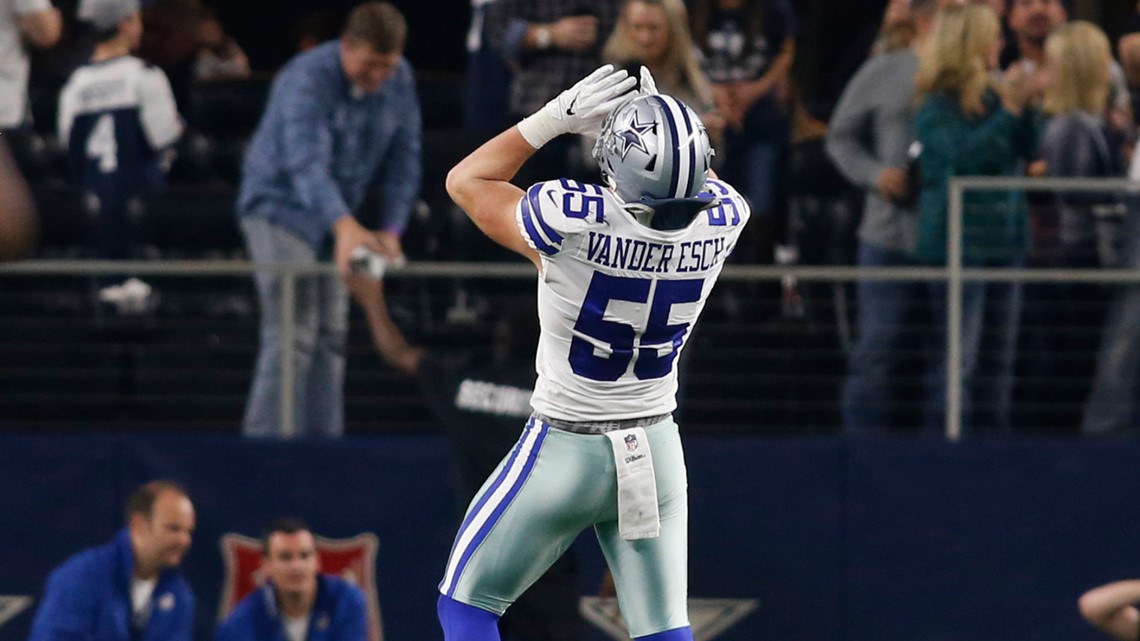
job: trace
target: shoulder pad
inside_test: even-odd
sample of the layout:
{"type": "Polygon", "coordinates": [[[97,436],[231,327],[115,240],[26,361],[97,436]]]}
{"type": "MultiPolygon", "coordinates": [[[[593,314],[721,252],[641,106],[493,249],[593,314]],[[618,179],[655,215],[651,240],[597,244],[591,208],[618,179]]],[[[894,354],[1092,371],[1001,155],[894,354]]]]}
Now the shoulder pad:
{"type": "Polygon", "coordinates": [[[743,226],[749,219],[751,211],[748,201],[734,188],[726,182],[716,179],[708,179],[700,195],[710,195],[718,200],[718,204],[704,210],[708,220],[708,224],[713,227],[734,227],[743,226]]]}
{"type": "Polygon", "coordinates": [[[520,228],[528,243],[537,250],[552,257],[561,250],[562,242],[566,236],[583,232],[587,227],[604,222],[606,200],[602,187],[566,179],[537,183],[528,189],[518,206],[517,217],[520,228]]]}

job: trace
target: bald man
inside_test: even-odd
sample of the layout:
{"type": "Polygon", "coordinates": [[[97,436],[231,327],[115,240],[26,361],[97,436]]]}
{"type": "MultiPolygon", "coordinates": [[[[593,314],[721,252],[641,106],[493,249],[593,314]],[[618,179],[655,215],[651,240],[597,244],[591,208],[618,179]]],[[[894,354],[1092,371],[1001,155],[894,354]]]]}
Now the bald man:
{"type": "Polygon", "coordinates": [[[191,545],[191,536],[195,526],[195,511],[186,491],[174,482],[151,481],[134,492],[128,501],[125,526],[109,544],[78,552],[50,574],[28,641],[51,641],[98,638],[103,641],[191,641],[195,603],[193,594],[177,568],[191,545]]]}

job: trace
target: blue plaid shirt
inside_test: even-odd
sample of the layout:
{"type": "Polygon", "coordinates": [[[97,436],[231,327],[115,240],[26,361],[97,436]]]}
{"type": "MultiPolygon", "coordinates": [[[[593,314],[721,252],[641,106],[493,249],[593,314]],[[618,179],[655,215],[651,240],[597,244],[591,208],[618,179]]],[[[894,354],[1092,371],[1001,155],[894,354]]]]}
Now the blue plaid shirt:
{"type": "Polygon", "coordinates": [[[266,111],[246,153],[237,210],[239,217],[260,216],[295,233],[318,249],[339,217],[357,211],[374,180],[378,182],[383,204],[379,223],[386,229],[402,233],[418,194],[421,178],[421,115],[411,66],[403,59],[394,75],[375,93],[363,94],[355,90],[340,66],[340,41],[332,41],[295,57],[285,66],[274,81],[266,111]]]}

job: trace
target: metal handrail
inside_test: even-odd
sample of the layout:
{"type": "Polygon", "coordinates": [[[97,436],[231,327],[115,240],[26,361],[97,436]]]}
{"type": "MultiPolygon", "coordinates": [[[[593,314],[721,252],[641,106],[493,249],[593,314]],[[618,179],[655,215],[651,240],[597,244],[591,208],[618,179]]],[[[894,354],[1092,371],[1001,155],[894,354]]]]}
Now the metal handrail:
{"type": "MultiPolygon", "coordinates": [[[[251,275],[258,272],[292,273],[298,276],[337,273],[332,264],[269,263],[259,264],[241,260],[173,261],[155,261],[49,260],[0,263],[0,275],[72,275],[81,276],[119,274],[202,277],[226,275],[251,275]]],[[[804,281],[827,282],[944,282],[950,279],[950,269],[943,267],[837,267],[815,266],[746,266],[728,265],[722,270],[720,281],[779,280],[788,276],[804,281]]],[[[1078,269],[976,268],[962,267],[961,274],[964,282],[1099,282],[1117,284],[1140,284],[1140,270],[1086,268],[1078,269]]],[[[401,267],[389,267],[386,276],[394,277],[530,278],[536,275],[535,269],[520,259],[519,263],[416,262],[401,267]]]]}
{"type": "MultiPolygon", "coordinates": [[[[954,442],[961,438],[961,361],[959,357],[962,339],[962,285],[967,282],[1059,282],[1140,284],[1140,270],[1120,269],[1005,269],[964,267],[962,263],[962,216],[965,191],[1001,191],[1005,190],[1140,193],[1140,183],[1122,179],[1086,179],[1007,177],[954,177],[949,182],[947,266],[943,267],[846,267],[767,265],[763,266],[727,265],[719,278],[724,281],[779,280],[790,276],[802,281],[852,282],[878,281],[947,282],[946,437],[954,442]]],[[[266,271],[283,276],[282,305],[282,431],[287,437],[296,433],[292,396],[295,373],[293,369],[296,277],[336,274],[334,264],[260,263],[241,260],[167,261],[40,260],[0,264],[0,275],[73,275],[82,276],[129,274],[144,276],[240,276],[266,271]]],[[[514,263],[416,262],[388,268],[387,277],[534,278],[535,267],[520,260],[514,263]]]]}
{"type": "Polygon", "coordinates": [[[961,414],[961,363],[960,352],[962,340],[962,284],[967,281],[1024,282],[1101,282],[1134,283],[1140,282],[1140,270],[1102,270],[1094,268],[1082,270],[967,269],[962,266],[964,196],[966,191],[1006,191],[1010,190],[1060,192],[1073,191],[1101,193],[1140,193],[1140,183],[1125,179],[1056,178],[1035,178],[1020,176],[970,176],[951,178],[948,186],[947,239],[947,266],[949,271],[947,292],[946,405],[945,426],[947,439],[958,442],[962,435],[961,414]]]}

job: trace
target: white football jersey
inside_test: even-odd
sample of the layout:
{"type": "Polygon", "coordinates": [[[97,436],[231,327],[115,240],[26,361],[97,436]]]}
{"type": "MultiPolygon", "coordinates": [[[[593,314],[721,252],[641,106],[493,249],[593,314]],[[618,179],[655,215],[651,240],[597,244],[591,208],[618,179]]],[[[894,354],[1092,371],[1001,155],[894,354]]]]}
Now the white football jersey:
{"type": "Polygon", "coordinates": [[[58,129],[61,143],[66,146],[77,180],[106,203],[135,193],[159,181],[162,172],[160,152],[174,144],[183,134],[183,126],[168,79],[160,69],[132,56],[122,56],[81,66],[74,72],[61,92],[58,117],[58,129]]]}
{"type": "Polygon", "coordinates": [[[160,69],[132,56],[123,56],[99,62],[89,63],[76,69],[61,92],[58,119],[58,129],[61,142],[68,141],[75,122],[90,114],[114,114],[120,111],[133,114],[151,149],[162,149],[175,143],[184,131],[168,79],[160,69]]]}
{"type": "Polygon", "coordinates": [[[536,184],[528,190],[516,209],[516,220],[525,239],[543,257],[537,297],[541,331],[536,363],[538,377],[531,403],[537,413],[566,421],[609,421],[667,414],[676,408],[678,356],[751,212],[740,193],[720,180],[708,180],[701,197],[717,198],[719,203],[700,212],[686,228],[672,231],[655,230],[639,223],[607,188],[564,179],[536,184]]]}

